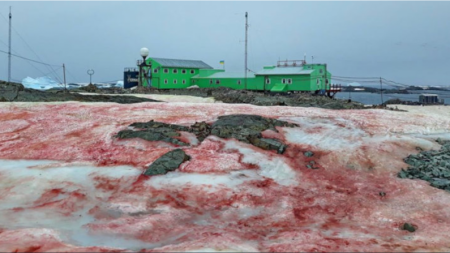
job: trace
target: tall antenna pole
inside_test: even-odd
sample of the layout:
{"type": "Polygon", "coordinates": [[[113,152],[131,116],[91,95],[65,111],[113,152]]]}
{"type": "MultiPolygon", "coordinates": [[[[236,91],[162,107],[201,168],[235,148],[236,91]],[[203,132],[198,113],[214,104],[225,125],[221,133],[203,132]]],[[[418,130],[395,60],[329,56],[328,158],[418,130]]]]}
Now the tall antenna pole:
{"type": "Polygon", "coordinates": [[[382,83],[382,79],[380,76],[380,90],[381,94],[380,92],[381,96],[381,100],[382,104],[381,102],[382,105],[384,103],[383,98],[383,94],[382,83]]]}
{"type": "Polygon", "coordinates": [[[243,89],[247,89],[247,58],[247,48],[248,32],[248,14],[246,11],[245,16],[246,20],[245,29],[245,88],[243,89]]]}
{"type": "Polygon", "coordinates": [[[8,83],[12,82],[11,81],[11,34],[12,20],[11,7],[10,5],[9,20],[9,43],[8,60],[8,83]]]}
{"type": "Polygon", "coordinates": [[[66,74],[65,65],[63,62],[63,75],[64,83],[65,91],[67,91],[66,80],[66,74]]]}

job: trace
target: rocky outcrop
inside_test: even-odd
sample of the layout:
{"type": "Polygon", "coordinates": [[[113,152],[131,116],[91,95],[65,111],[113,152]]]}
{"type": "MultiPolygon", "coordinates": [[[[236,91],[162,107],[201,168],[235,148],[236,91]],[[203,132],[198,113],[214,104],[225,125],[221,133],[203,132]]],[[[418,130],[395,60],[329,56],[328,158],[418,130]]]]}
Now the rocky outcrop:
{"type": "Polygon", "coordinates": [[[260,148],[267,150],[274,150],[281,154],[286,150],[287,146],[281,141],[276,139],[264,138],[261,133],[268,129],[278,132],[276,127],[295,127],[299,125],[273,119],[267,118],[257,115],[249,115],[242,114],[238,115],[233,115],[221,116],[211,125],[205,122],[197,122],[190,127],[153,121],[145,122],[139,122],[129,125],[135,129],[122,130],[115,136],[120,139],[135,138],[139,138],[150,141],[163,141],[181,146],[189,145],[177,139],[180,135],[179,131],[191,132],[195,134],[200,142],[210,135],[214,135],[221,138],[227,139],[234,138],[242,142],[248,143],[260,148]]]}
{"type": "Polygon", "coordinates": [[[223,138],[234,138],[242,142],[249,143],[260,148],[268,150],[276,150],[279,154],[283,153],[287,146],[280,141],[275,139],[263,138],[261,133],[268,129],[278,132],[275,126],[284,127],[296,127],[298,125],[282,121],[267,118],[257,115],[247,115],[243,114],[241,115],[234,115],[220,116],[217,121],[212,124],[211,130],[211,134],[223,138]]]}
{"type": "Polygon", "coordinates": [[[159,102],[151,99],[141,98],[133,96],[118,96],[96,95],[82,95],[78,93],[75,93],[64,90],[55,90],[43,91],[31,89],[24,88],[23,84],[16,83],[12,83],[0,82],[0,102],[53,102],[68,101],[91,102],[112,102],[126,104],[130,103],[151,102],[159,102]]]}
{"type": "Polygon", "coordinates": [[[366,107],[361,103],[338,99],[332,99],[325,96],[319,96],[308,93],[286,94],[273,94],[254,91],[236,90],[222,87],[218,88],[207,88],[185,89],[159,89],[144,87],[139,87],[133,90],[114,88],[101,89],[99,92],[107,94],[154,94],[177,95],[184,95],[204,97],[213,97],[217,100],[226,103],[243,103],[264,106],[283,106],[306,107],[315,107],[331,109],[363,109],[366,107]]]}
{"type": "Polygon", "coordinates": [[[175,149],[165,154],[152,163],[144,173],[144,175],[152,176],[155,175],[160,175],[168,173],[168,172],[176,170],[183,162],[190,160],[190,157],[187,155],[185,153],[182,149],[175,149]]]}
{"type": "Polygon", "coordinates": [[[398,177],[402,178],[415,179],[419,179],[424,180],[429,182],[431,186],[438,188],[443,190],[450,191],[450,141],[445,141],[438,138],[437,142],[442,145],[440,150],[423,151],[416,155],[411,155],[404,159],[405,163],[410,165],[406,170],[402,169],[398,174],[398,177]]]}
{"type": "Polygon", "coordinates": [[[11,102],[18,98],[19,92],[24,90],[24,86],[22,84],[14,83],[9,83],[2,81],[0,81],[0,102],[11,102]]]}

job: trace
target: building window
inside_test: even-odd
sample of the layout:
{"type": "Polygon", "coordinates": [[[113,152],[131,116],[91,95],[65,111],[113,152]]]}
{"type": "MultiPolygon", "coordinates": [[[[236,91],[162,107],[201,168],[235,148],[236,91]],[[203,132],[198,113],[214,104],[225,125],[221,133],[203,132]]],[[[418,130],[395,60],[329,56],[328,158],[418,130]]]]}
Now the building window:
{"type": "Polygon", "coordinates": [[[190,73],[193,74],[196,72],[194,70],[190,70],[190,73]]]}
{"type": "Polygon", "coordinates": [[[158,73],[158,68],[155,68],[154,71],[154,73],[158,73]]]}
{"type": "Polygon", "coordinates": [[[177,79],[174,79],[173,82],[175,84],[177,84],[177,79]]]}
{"type": "Polygon", "coordinates": [[[166,78],[164,81],[164,84],[168,84],[168,80],[166,78]]]}
{"type": "Polygon", "coordinates": [[[179,72],[178,71],[177,69],[173,69],[173,73],[175,74],[179,72]]]}
{"type": "Polygon", "coordinates": [[[209,82],[211,84],[213,84],[213,80],[211,78],[209,82]]]}
{"type": "Polygon", "coordinates": [[[292,79],[288,78],[290,79],[287,79],[287,84],[291,84],[292,83],[292,79]]]}
{"type": "Polygon", "coordinates": [[[319,72],[321,75],[323,73],[323,69],[320,69],[319,72]]]}
{"type": "Polygon", "coordinates": [[[164,73],[168,73],[170,71],[167,69],[168,68],[164,69],[164,73]]]}
{"type": "Polygon", "coordinates": [[[186,80],[182,80],[182,84],[186,84],[186,80]]]}
{"type": "Polygon", "coordinates": [[[241,84],[241,80],[237,80],[237,84],[240,85],[241,84]]]}
{"type": "Polygon", "coordinates": [[[215,84],[216,82],[216,84],[220,84],[220,80],[216,80],[215,84]]]}
{"type": "Polygon", "coordinates": [[[184,74],[186,73],[186,70],[184,68],[181,73],[184,74]]]}
{"type": "Polygon", "coordinates": [[[285,84],[286,83],[286,79],[283,78],[282,80],[282,84],[285,84]]]}
{"type": "Polygon", "coordinates": [[[266,78],[266,84],[270,84],[271,82],[270,78],[266,78]]]}

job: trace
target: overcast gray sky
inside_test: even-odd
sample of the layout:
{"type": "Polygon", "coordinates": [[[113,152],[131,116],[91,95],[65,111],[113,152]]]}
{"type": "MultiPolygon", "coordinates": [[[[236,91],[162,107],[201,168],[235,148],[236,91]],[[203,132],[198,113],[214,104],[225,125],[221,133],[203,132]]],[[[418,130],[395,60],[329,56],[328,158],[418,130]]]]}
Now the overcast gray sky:
{"type": "MultiPolygon", "coordinates": [[[[148,47],[152,57],[202,60],[215,68],[222,68],[218,61],[224,60],[226,71],[244,71],[245,11],[249,13],[249,35],[248,56],[249,68],[256,72],[266,65],[275,65],[278,59],[301,60],[306,52],[308,62],[314,55],[314,62],[327,63],[329,71],[336,76],[381,77],[403,83],[415,85],[450,85],[450,12],[450,2],[0,2],[0,13],[6,18],[0,17],[0,50],[7,51],[8,35],[8,17],[9,5],[13,7],[13,26],[23,39],[13,30],[13,51],[19,55],[57,65],[65,63],[69,72],[67,76],[68,82],[88,82],[87,68],[96,70],[92,81],[106,81],[122,79],[124,67],[134,67],[141,47],[148,47]]],[[[12,78],[20,80],[28,76],[35,78],[49,72],[47,68],[38,64],[31,65],[23,60],[13,57],[12,78]]],[[[7,54],[0,53],[0,79],[7,80],[7,54]]],[[[60,79],[63,71],[58,70],[60,79]]]]}

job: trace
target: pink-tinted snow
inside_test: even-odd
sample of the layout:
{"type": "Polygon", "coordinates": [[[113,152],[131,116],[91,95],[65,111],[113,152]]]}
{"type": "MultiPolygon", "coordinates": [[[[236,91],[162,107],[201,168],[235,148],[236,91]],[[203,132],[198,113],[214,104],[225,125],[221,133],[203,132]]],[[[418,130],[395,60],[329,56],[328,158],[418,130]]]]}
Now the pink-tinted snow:
{"type": "Polygon", "coordinates": [[[400,179],[395,174],[405,166],[402,159],[412,153],[417,153],[416,146],[425,149],[439,148],[432,135],[450,133],[450,120],[439,114],[430,115],[382,110],[327,110],[314,108],[266,107],[212,103],[145,103],[126,105],[107,103],[6,103],[0,104],[0,213],[0,251],[30,252],[61,251],[77,252],[124,251],[285,251],[448,251],[450,228],[450,193],[431,187],[424,181],[400,179]],[[290,146],[282,155],[233,140],[226,140],[210,136],[199,144],[191,134],[185,133],[179,138],[193,145],[183,148],[191,158],[176,171],[160,176],[149,177],[141,175],[148,165],[176,146],[162,142],[152,142],[136,139],[118,140],[113,136],[133,122],[157,121],[185,125],[202,121],[213,122],[219,116],[239,113],[256,114],[300,124],[298,128],[278,128],[278,133],[271,130],[263,132],[264,137],[281,139],[290,146]],[[411,223],[418,229],[413,233],[399,229],[404,222],[411,223]],[[314,151],[314,157],[303,156],[304,151],[314,151]],[[317,170],[305,167],[312,161],[317,170]]]}

